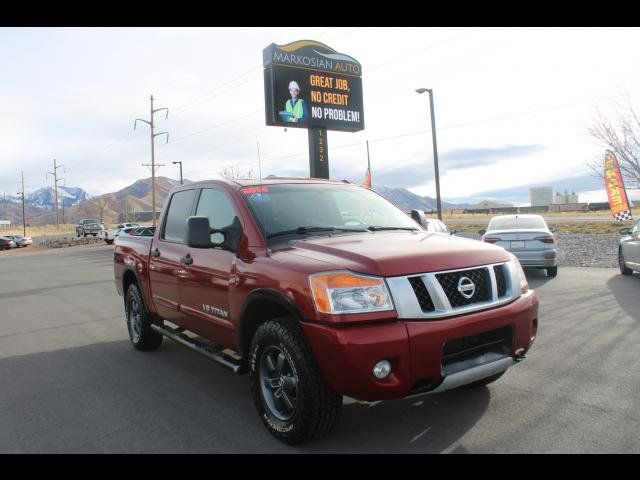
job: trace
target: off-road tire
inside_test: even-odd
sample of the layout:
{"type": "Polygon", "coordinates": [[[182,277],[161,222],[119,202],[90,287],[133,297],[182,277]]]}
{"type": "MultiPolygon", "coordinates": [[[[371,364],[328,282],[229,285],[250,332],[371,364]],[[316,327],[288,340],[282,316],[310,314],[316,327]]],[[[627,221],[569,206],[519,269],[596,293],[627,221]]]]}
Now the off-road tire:
{"type": "Polygon", "coordinates": [[[136,349],[143,351],[148,351],[157,349],[162,342],[163,335],[150,328],[152,321],[143,299],[142,295],[138,286],[135,283],[130,285],[127,291],[125,299],[126,322],[131,342],[136,349]],[[140,315],[136,320],[135,316],[136,314],[140,315]],[[137,322],[137,328],[133,323],[137,322]]]}
{"type": "Polygon", "coordinates": [[[557,276],[558,270],[558,266],[553,266],[555,267],[547,267],[546,270],[547,276],[552,278],[557,276]]]}
{"type": "Polygon", "coordinates": [[[342,405],[342,395],[332,391],[328,388],[321,374],[316,360],[301,327],[296,320],[290,317],[281,317],[262,323],[254,334],[249,352],[249,375],[252,394],[259,416],[270,433],[282,442],[292,445],[305,443],[325,435],[332,429],[339,417],[342,405]],[[261,375],[260,370],[265,354],[273,350],[282,352],[286,358],[287,366],[296,380],[296,389],[295,406],[289,420],[280,420],[266,402],[260,380],[261,375]]]}
{"type": "Polygon", "coordinates": [[[622,250],[623,249],[619,248],[618,256],[618,260],[620,271],[622,275],[632,275],[633,271],[633,270],[627,267],[624,263],[624,259],[623,255],[622,250]]]}
{"type": "Polygon", "coordinates": [[[471,388],[476,388],[486,386],[496,381],[503,376],[506,371],[504,371],[493,375],[477,381],[466,385],[466,387],[471,388]]]}

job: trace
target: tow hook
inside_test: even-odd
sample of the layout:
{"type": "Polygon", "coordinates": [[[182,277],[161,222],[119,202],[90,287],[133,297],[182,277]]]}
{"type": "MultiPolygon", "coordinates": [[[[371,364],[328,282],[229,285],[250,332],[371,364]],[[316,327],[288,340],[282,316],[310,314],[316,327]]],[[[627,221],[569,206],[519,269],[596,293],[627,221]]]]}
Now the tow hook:
{"type": "Polygon", "coordinates": [[[514,360],[515,362],[519,362],[525,359],[526,357],[525,350],[524,348],[520,348],[515,351],[515,355],[514,360]]]}

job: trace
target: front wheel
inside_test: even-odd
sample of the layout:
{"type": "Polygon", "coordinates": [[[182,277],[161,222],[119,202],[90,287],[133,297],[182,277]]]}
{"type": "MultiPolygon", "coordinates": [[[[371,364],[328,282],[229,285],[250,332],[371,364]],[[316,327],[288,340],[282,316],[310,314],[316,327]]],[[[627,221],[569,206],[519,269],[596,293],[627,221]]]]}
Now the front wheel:
{"type": "Polygon", "coordinates": [[[264,424],[272,435],[284,442],[291,445],[304,443],[327,434],[339,418],[342,404],[342,395],[330,390],[322,377],[310,347],[299,324],[291,317],[282,317],[263,323],[256,331],[250,349],[250,383],[255,405],[264,424]]]}
{"type": "Polygon", "coordinates": [[[125,304],[126,318],[129,335],[131,342],[136,349],[144,351],[154,350],[158,348],[162,341],[162,335],[151,328],[151,316],[146,307],[139,287],[135,284],[131,284],[128,289],[125,299],[125,304]]]}
{"type": "Polygon", "coordinates": [[[620,271],[622,275],[631,275],[634,271],[626,266],[622,250],[622,248],[619,249],[618,259],[620,271]]]}

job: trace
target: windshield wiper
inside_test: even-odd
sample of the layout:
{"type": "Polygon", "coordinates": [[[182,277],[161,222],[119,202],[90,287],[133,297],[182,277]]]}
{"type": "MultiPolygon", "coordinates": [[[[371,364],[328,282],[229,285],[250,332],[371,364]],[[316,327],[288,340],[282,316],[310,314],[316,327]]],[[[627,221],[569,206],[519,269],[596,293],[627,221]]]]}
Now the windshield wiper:
{"type": "Polygon", "coordinates": [[[402,230],[415,231],[419,229],[412,227],[400,227],[380,226],[369,226],[366,230],[373,231],[394,230],[402,230]]]}
{"type": "Polygon", "coordinates": [[[277,232],[267,235],[267,238],[270,238],[278,236],[287,235],[297,234],[301,235],[306,233],[338,231],[357,232],[364,232],[367,230],[361,229],[353,229],[333,227],[301,226],[294,229],[281,231],[277,232]]]}

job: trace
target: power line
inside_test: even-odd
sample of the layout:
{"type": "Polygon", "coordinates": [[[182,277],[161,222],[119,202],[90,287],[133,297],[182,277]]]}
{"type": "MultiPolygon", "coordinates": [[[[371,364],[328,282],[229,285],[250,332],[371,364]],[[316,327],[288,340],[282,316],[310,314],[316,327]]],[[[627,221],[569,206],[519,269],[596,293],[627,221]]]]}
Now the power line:
{"type": "Polygon", "coordinates": [[[205,129],[187,134],[177,138],[172,141],[171,144],[174,144],[192,136],[198,135],[208,131],[210,131],[237,121],[246,118],[262,111],[262,109],[258,109],[243,115],[214,125],[205,129]]]}
{"type": "MultiPolygon", "coordinates": [[[[484,119],[447,125],[436,128],[439,130],[453,129],[473,125],[497,121],[549,111],[595,102],[607,99],[611,99],[618,98],[627,94],[612,96],[608,96],[582,101],[559,105],[517,113],[492,117],[484,119]]],[[[419,135],[431,132],[431,128],[422,130],[390,136],[371,139],[368,141],[371,143],[381,142],[411,136],[419,135]]],[[[264,160],[265,163],[270,161],[296,157],[304,154],[304,151],[299,153],[291,154],[268,158],[264,160]]],[[[332,150],[336,150],[360,145],[364,145],[367,141],[361,141],[332,147],[332,150]]]]}
{"type": "Polygon", "coordinates": [[[348,31],[348,32],[341,34],[331,39],[327,40],[328,42],[332,42],[338,39],[348,35],[356,31],[362,27],[357,27],[353,29],[348,31]]]}
{"type": "Polygon", "coordinates": [[[473,32],[481,30],[477,28],[462,33],[449,38],[444,40],[413,51],[401,56],[397,56],[387,61],[364,70],[362,72],[370,72],[381,67],[404,59],[419,53],[432,49],[449,42],[459,38],[473,32]]]}
{"type": "MultiPolygon", "coordinates": [[[[205,102],[197,102],[202,99],[203,99],[212,95],[219,90],[256,71],[262,69],[262,64],[261,66],[252,69],[224,83],[217,86],[211,90],[200,96],[178,107],[177,106],[177,111],[173,116],[179,115],[205,102]]],[[[239,84],[232,87],[235,88],[248,82],[252,80],[257,77],[253,77],[248,80],[239,84]]]]}

